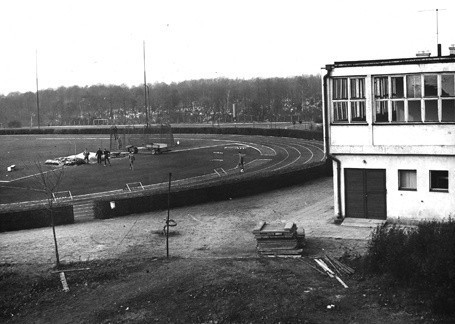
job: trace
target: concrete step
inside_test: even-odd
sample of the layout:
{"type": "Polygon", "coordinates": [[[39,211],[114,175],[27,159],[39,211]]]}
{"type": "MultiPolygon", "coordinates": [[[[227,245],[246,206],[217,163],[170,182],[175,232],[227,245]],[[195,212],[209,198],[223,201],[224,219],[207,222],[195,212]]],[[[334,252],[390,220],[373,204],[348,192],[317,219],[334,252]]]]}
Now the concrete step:
{"type": "Polygon", "coordinates": [[[85,200],[83,201],[79,201],[74,203],[73,206],[73,211],[75,220],[84,220],[93,219],[94,217],[94,204],[92,200],[85,200]]]}
{"type": "Polygon", "coordinates": [[[358,218],[352,218],[346,217],[341,224],[341,226],[358,227],[364,227],[375,228],[380,225],[384,224],[387,220],[370,219],[358,218]]]}

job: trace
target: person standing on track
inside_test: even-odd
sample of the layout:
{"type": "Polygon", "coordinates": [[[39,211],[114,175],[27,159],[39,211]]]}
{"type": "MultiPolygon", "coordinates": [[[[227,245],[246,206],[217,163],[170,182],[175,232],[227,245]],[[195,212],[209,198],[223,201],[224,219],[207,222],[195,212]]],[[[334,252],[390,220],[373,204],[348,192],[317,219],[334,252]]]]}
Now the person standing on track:
{"type": "Polygon", "coordinates": [[[111,166],[110,159],[110,151],[108,151],[105,147],[103,154],[104,152],[105,162],[104,164],[106,167],[108,162],[110,167],[111,166]]]}
{"type": "Polygon", "coordinates": [[[134,163],[135,157],[133,153],[131,151],[128,156],[129,162],[130,170],[134,170],[134,163]]]}
{"type": "Polygon", "coordinates": [[[83,153],[84,157],[84,162],[87,164],[89,164],[89,154],[90,154],[88,150],[86,149],[88,148],[86,148],[83,153]]]}
{"type": "Polygon", "coordinates": [[[243,173],[244,171],[244,154],[242,154],[239,150],[239,159],[238,166],[236,166],[240,168],[240,172],[243,173]]]}
{"type": "Polygon", "coordinates": [[[96,153],[97,161],[98,164],[101,164],[101,157],[103,153],[101,149],[102,148],[99,148],[96,153]]]}

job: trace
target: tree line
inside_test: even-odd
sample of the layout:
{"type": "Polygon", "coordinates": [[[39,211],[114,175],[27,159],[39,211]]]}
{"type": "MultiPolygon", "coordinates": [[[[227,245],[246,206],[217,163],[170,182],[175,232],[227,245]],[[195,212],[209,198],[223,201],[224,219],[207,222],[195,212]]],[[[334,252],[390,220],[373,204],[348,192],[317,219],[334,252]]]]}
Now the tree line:
{"type": "Polygon", "coordinates": [[[5,127],[21,127],[37,126],[39,117],[40,126],[83,125],[91,125],[97,119],[108,124],[168,123],[250,122],[273,121],[309,121],[320,122],[322,118],[321,107],[321,84],[319,76],[305,75],[285,78],[259,78],[247,80],[222,78],[194,80],[168,84],[160,83],[129,87],[125,85],[97,85],[82,87],[76,86],[39,90],[39,116],[36,92],[19,93],[15,92],[0,96],[0,123],[5,127]]]}

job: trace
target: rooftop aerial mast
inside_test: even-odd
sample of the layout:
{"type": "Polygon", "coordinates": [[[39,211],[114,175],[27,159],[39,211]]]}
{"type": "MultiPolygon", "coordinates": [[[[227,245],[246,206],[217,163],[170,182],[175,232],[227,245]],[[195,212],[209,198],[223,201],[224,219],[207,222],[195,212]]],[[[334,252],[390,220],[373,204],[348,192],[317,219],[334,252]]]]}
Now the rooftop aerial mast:
{"type": "Polygon", "coordinates": [[[435,8],[437,9],[421,10],[418,12],[426,12],[435,10],[436,18],[436,35],[437,53],[439,57],[441,55],[440,51],[441,52],[439,41],[439,11],[443,11],[447,9],[441,9],[435,8]]]}

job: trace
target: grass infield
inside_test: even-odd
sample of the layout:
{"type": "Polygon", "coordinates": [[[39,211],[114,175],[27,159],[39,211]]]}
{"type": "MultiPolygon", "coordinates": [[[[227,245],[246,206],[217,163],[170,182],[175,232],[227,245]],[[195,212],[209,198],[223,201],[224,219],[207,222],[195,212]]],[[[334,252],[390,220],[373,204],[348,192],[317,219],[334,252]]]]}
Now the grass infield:
{"type": "MultiPolygon", "coordinates": [[[[97,164],[95,160],[88,164],[64,167],[62,180],[57,191],[71,191],[71,195],[77,195],[123,189],[127,183],[140,182],[144,185],[166,182],[171,172],[173,180],[185,179],[211,173],[217,168],[230,169],[235,168],[238,162],[238,142],[232,137],[214,135],[208,138],[194,136],[186,137],[179,139],[177,135],[175,139],[179,141],[179,145],[174,146],[170,152],[157,155],[137,153],[134,163],[134,170],[130,170],[128,158],[124,157],[116,158],[111,158],[111,165],[97,164]]],[[[82,153],[86,147],[90,152],[95,152],[99,148],[109,148],[109,135],[12,135],[2,137],[0,148],[2,153],[0,179],[0,204],[25,201],[44,199],[44,195],[39,189],[37,178],[39,174],[39,169],[36,164],[41,164],[43,172],[48,172],[62,168],[56,166],[43,164],[46,160],[82,153]],[[8,172],[7,168],[12,165],[17,166],[14,171],[8,172]]],[[[245,163],[261,157],[260,153],[252,147],[242,147],[242,152],[245,156],[245,163]]]]}

